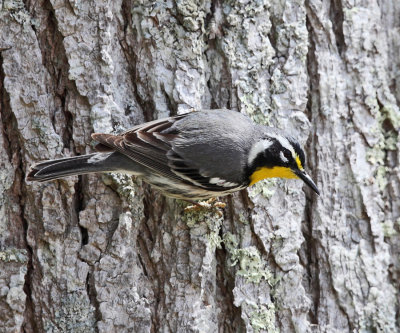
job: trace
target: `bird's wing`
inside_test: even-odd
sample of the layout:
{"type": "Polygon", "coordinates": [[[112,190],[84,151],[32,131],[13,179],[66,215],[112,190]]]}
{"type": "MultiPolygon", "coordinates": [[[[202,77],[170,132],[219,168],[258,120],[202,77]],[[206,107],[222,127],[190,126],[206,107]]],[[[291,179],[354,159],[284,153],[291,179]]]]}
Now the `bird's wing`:
{"type": "Polygon", "coordinates": [[[172,127],[175,123],[189,114],[185,114],[174,117],[154,121],[137,126],[119,135],[101,134],[98,133],[92,134],[92,138],[101,144],[95,148],[102,151],[106,151],[106,147],[112,150],[116,150],[161,175],[173,181],[185,182],[189,184],[198,186],[211,191],[225,191],[238,186],[235,183],[227,182],[215,177],[208,177],[201,174],[198,169],[190,165],[183,156],[174,151],[174,141],[179,138],[180,132],[172,127]]]}

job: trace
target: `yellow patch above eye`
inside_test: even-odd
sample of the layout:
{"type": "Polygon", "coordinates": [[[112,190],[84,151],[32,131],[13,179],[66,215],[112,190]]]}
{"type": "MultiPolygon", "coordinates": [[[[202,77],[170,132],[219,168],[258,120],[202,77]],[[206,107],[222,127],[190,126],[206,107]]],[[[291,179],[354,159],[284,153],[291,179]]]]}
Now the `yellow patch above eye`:
{"type": "Polygon", "coordinates": [[[264,179],[267,178],[273,178],[277,177],[282,178],[298,178],[298,176],[294,174],[290,168],[282,167],[272,167],[274,168],[261,167],[256,170],[250,177],[250,185],[252,185],[259,181],[264,179]]]}
{"type": "Polygon", "coordinates": [[[303,170],[303,168],[302,164],[298,155],[296,155],[296,160],[295,158],[296,162],[297,166],[298,166],[299,170],[303,170]]]}

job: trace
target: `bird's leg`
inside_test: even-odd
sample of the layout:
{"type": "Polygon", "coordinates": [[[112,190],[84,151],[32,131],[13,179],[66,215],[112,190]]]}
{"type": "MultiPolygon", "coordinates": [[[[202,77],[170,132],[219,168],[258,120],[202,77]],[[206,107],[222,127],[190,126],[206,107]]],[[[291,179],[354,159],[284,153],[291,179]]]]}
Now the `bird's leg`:
{"type": "Polygon", "coordinates": [[[191,203],[192,203],[192,205],[185,207],[184,210],[186,212],[192,211],[196,211],[202,209],[222,208],[222,209],[226,207],[226,204],[217,200],[217,198],[211,198],[205,201],[196,202],[188,200],[184,200],[191,203]]]}
{"type": "Polygon", "coordinates": [[[216,200],[218,199],[214,197],[215,198],[211,198],[204,202],[207,204],[212,206],[210,207],[220,208],[224,208],[226,207],[226,203],[216,200]]]}

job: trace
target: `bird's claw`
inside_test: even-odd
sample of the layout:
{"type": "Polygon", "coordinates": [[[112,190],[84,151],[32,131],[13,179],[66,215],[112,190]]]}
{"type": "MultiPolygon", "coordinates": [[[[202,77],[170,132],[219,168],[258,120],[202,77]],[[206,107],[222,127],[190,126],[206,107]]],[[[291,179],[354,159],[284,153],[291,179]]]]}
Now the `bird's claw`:
{"type": "Polygon", "coordinates": [[[216,198],[211,198],[205,201],[195,202],[193,202],[193,205],[190,205],[184,208],[185,213],[186,212],[190,212],[202,210],[209,210],[215,208],[217,208],[222,209],[226,207],[226,203],[218,201],[217,200],[216,198]]]}

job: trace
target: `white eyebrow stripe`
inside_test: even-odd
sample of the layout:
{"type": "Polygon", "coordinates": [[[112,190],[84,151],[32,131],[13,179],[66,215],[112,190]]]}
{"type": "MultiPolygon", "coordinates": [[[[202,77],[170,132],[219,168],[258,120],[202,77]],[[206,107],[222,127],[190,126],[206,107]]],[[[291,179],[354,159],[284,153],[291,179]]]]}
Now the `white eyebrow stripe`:
{"type": "Polygon", "coordinates": [[[288,139],[282,136],[274,135],[270,135],[270,136],[275,138],[281,145],[283,147],[289,150],[292,154],[293,158],[297,157],[296,156],[296,154],[294,150],[292,145],[290,143],[288,139]]]}
{"type": "Polygon", "coordinates": [[[248,165],[251,165],[252,163],[258,155],[260,153],[264,151],[270,147],[273,143],[273,141],[268,139],[264,139],[264,140],[258,142],[254,145],[252,147],[249,153],[248,160],[248,165]]]}

